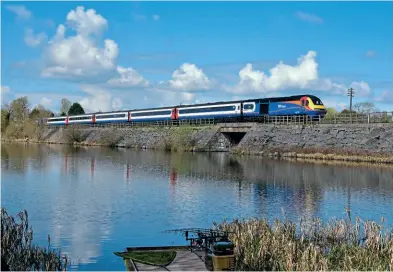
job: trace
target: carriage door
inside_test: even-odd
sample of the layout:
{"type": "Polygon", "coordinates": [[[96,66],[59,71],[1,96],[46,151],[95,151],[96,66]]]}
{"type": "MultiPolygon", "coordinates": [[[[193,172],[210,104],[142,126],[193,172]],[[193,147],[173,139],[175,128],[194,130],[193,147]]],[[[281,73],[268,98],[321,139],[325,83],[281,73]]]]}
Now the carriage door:
{"type": "Polygon", "coordinates": [[[269,103],[260,103],[260,115],[268,115],[269,113],[269,103]]]}
{"type": "Polygon", "coordinates": [[[171,114],[171,119],[174,120],[178,119],[178,112],[177,108],[173,108],[171,114]]]}
{"type": "Polygon", "coordinates": [[[68,124],[69,120],[69,117],[67,115],[65,122],[65,124],[68,124]]]}
{"type": "Polygon", "coordinates": [[[95,114],[93,114],[92,118],[92,122],[94,125],[96,121],[96,117],[95,114]]]}
{"type": "Polygon", "coordinates": [[[307,96],[303,96],[305,97],[301,97],[300,101],[301,103],[302,110],[306,110],[306,106],[308,106],[308,101],[307,96]]]}

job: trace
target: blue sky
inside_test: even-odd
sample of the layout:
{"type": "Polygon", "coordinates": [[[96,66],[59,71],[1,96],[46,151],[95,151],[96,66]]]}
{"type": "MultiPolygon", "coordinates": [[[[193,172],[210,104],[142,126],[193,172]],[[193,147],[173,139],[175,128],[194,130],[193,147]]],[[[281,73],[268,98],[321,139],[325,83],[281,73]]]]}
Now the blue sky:
{"type": "Polygon", "coordinates": [[[178,104],[310,93],[319,96],[326,105],[342,109],[348,106],[347,88],[354,87],[356,95],[353,102],[373,101],[380,110],[393,110],[393,29],[392,18],[393,2],[143,2],[1,2],[2,68],[1,74],[2,101],[6,102],[23,95],[28,95],[32,106],[40,103],[55,111],[59,111],[61,97],[80,102],[88,111],[140,108],[178,104]]]}

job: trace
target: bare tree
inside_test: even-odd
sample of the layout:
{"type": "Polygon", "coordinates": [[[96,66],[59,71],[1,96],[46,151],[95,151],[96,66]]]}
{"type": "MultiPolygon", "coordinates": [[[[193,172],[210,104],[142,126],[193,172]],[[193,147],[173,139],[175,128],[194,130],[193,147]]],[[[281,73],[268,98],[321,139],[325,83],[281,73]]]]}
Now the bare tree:
{"type": "Polygon", "coordinates": [[[63,114],[67,115],[72,103],[66,98],[62,98],[61,101],[61,107],[60,114],[61,114],[65,113],[63,114]]]}
{"type": "Polygon", "coordinates": [[[28,117],[29,111],[29,104],[27,96],[25,96],[16,99],[12,101],[9,107],[10,116],[10,120],[15,121],[22,121],[28,117]]]}
{"type": "Polygon", "coordinates": [[[375,111],[375,107],[374,103],[370,102],[359,102],[361,103],[356,103],[353,107],[353,108],[357,113],[364,114],[368,114],[374,111],[375,111]]]}

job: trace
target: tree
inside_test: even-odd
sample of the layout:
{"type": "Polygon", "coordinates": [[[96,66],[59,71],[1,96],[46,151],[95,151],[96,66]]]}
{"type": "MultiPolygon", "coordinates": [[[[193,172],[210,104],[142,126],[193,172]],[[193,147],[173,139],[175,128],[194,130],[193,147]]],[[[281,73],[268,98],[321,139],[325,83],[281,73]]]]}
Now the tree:
{"type": "Polygon", "coordinates": [[[359,102],[361,103],[356,103],[353,107],[353,109],[357,112],[361,114],[368,114],[375,111],[375,107],[374,103],[370,102],[359,102]]]}
{"type": "Polygon", "coordinates": [[[28,117],[29,111],[29,104],[27,96],[25,96],[16,99],[12,101],[9,107],[10,113],[10,120],[13,121],[22,121],[28,117]]]}
{"type": "Polygon", "coordinates": [[[37,120],[43,118],[47,118],[52,117],[55,115],[51,111],[46,109],[41,105],[37,105],[31,112],[29,115],[29,118],[32,120],[37,120]]]}
{"type": "Polygon", "coordinates": [[[327,108],[326,111],[325,119],[333,119],[335,115],[337,115],[338,112],[337,111],[335,108],[327,108]]]}
{"type": "Polygon", "coordinates": [[[68,115],[74,115],[85,114],[85,112],[83,108],[79,103],[75,102],[76,103],[73,103],[68,112],[68,115]]]}
{"type": "MultiPolygon", "coordinates": [[[[345,110],[342,110],[340,114],[350,114],[351,112],[351,111],[347,109],[343,109],[345,110]]],[[[356,111],[352,110],[352,114],[356,114],[356,111]]]]}
{"type": "Polygon", "coordinates": [[[4,133],[7,128],[9,124],[10,114],[9,110],[6,108],[2,108],[1,111],[1,133],[4,133]]]}
{"type": "Polygon", "coordinates": [[[60,110],[61,116],[65,116],[68,112],[71,106],[71,102],[66,98],[62,98],[61,101],[61,108],[60,110]]]}

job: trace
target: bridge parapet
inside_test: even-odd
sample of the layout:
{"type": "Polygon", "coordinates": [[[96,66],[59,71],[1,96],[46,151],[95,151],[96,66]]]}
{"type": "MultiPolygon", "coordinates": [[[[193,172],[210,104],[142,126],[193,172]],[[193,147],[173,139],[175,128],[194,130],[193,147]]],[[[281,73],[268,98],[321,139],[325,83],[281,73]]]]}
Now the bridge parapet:
{"type": "Polygon", "coordinates": [[[247,123],[220,123],[218,124],[219,128],[219,131],[223,133],[230,133],[241,132],[246,133],[253,129],[255,125],[255,123],[251,123],[249,122],[247,123]]]}

